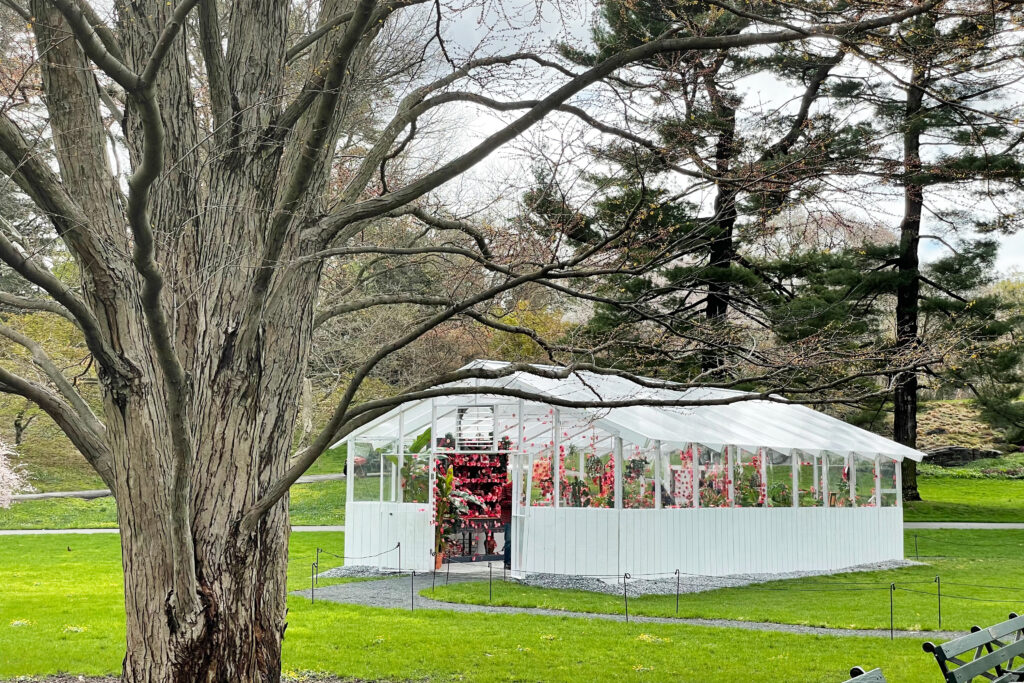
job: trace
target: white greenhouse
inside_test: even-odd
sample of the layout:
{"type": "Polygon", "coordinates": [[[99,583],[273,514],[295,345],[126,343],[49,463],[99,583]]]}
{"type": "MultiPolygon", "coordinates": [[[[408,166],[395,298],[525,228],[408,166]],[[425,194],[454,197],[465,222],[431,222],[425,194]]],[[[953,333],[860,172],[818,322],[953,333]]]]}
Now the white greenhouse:
{"type": "MultiPolygon", "coordinates": [[[[427,571],[435,566],[435,550],[442,549],[447,561],[501,560],[503,526],[498,506],[502,485],[511,478],[511,566],[514,574],[545,573],[580,575],[671,575],[675,572],[709,575],[833,569],[903,558],[900,460],[921,460],[924,454],[799,404],[764,400],[735,400],[742,392],[718,389],[675,390],[642,386],[619,376],[580,372],[558,380],[518,371],[496,380],[476,379],[448,386],[471,386],[536,396],[535,401],[494,393],[444,395],[402,405],[346,436],[348,465],[345,546],[347,563],[427,571]],[[434,520],[439,477],[452,467],[455,489],[466,490],[470,501],[441,538],[434,520]],[[566,403],[625,401],[678,401],[720,399],[717,405],[674,407],[641,405],[609,408],[564,407],[566,403]]],[[[507,364],[477,360],[468,367],[501,368],[507,364]]]]}

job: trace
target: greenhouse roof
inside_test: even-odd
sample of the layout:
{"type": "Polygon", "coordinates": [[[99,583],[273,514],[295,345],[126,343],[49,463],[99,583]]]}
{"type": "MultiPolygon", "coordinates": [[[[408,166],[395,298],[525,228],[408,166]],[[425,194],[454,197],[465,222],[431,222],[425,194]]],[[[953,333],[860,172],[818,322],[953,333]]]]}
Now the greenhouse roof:
{"type": "MultiPolygon", "coordinates": [[[[550,378],[523,370],[495,379],[469,379],[443,386],[487,388],[530,395],[529,403],[552,406],[583,415],[608,432],[645,447],[657,439],[670,448],[696,442],[716,449],[726,444],[750,449],[769,448],[787,453],[796,449],[813,452],[853,453],[870,457],[878,455],[897,460],[909,458],[920,462],[923,453],[810,408],[780,399],[767,400],[747,398],[754,394],[730,389],[710,388],[676,389],[641,385],[625,377],[579,370],[565,378],[550,378]],[[608,407],[587,404],[634,401],[661,404],[608,407]]],[[[368,440],[396,439],[398,435],[398,416],[401,412],[405,435],[418,433],[432,424],[432,401],[448,404],[510,403],[518,399],[514,396],[484,393],[476,395],[456,394],[404,404],[355,431],[349,438],[368,440]]],[[[476,360],[464,367],[500,370],[510,364],[497,361],[476,360]]],[[[534,367],[541,372],[561,369],[538,365],[534,367]]],[[[647,384],[658,384],[658,380],[640,380],[647,384]]]]}

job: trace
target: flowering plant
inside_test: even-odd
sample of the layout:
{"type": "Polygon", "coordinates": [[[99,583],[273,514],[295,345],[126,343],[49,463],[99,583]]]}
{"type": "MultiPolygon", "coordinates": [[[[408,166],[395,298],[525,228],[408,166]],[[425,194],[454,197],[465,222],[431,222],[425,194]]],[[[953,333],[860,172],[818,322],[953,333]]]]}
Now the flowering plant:
{"type": "Polygon", "coordinates": [[[728,493],[728,486],[729,482],[727,472],[720,465],[716,464],[711,466],[700,486],[700,505],[705,508],[720,507],[725,507],[729,506],[728,493]]]}
{"type": "Polygon", "coordinates": [[[468,514],[470,502],[482,506],[481,500],[469,493],[455,488],[456,483],[453,467],[449,465],[437,476],[434,491],[435,552],[440,554],[446,551],[445,542],[449,534],[457,530],[460,518],[468,514]]]}
{"type": "Polygon", "coordinates": [[[11,506],[12,496],[18,492],[31,489],[26,480],[23,467],[19,465],[13,465],[8,457],[15,453],[5,444],[0,441],[0,508],[7,508],[11,506]]]}

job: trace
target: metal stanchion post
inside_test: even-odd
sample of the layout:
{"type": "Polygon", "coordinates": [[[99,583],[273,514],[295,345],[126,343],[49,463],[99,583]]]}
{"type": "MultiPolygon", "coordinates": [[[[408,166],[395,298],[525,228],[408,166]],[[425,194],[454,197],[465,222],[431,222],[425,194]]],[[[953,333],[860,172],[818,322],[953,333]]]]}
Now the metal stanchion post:
{"type": "Polygon", "coordinates": [[[890,639],[893,640],[894,638],[894,616],[893,597],[895,589],[896,588],[895,583],[891,583],[890,586],[890,639]]]}
{"type": "Polygon", "coordinates": [[[410,575],[411,581],[411,603],[410,610],[414,612],[415,592],[415,570],[412,570],[410,575]]]}
{"type": "Polygon", "coordinates": [[[396,547],[398,551],[398,571],[400,574],[401,570],[401,544],[399,541],[396,546],[396,547]]]}
{"type": "Polygon", "coordinates": [[[675,569],[676,581],[676,614],[680,613],[679,612],[679,606],[680,584],[680,573],[679,569],[675,569]]]}
{"type": "Polygon", "coordinates": [[[316,566],[316,562],[311,565],[311,604],[315,603],[315,584],[316,566]]]}
{"type": "Polygon", "coordinates": [[[629,621],[628,603],[627,582],[630,577],[630,573],[624,573],[623,578],[623,592],[624,596],[625,616],[625,620],[627,624],[629,621]]]}
{"type": "Polygon", "coordinates": [[[450,560],[447,564],[446,576],[445,585],[448,585],[450,578],[450,572],[451,564],[450,560]]]}
{"type": "Polygon", "coordinates": [[[941,599],[941,581],[940,576],[937,575],[935,578],[935,582],[937,586],[937,592],[938,614],[938,627],[941,628],[942,624],[941,599]]]}

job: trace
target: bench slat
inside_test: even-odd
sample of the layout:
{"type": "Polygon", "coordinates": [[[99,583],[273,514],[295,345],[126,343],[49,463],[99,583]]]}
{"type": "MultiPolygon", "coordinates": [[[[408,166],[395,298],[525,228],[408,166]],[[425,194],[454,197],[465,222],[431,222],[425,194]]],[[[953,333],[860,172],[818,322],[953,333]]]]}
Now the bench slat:
{"type": "Polygon", "coordinates": [[[1001,638],[1016,631],[1024,629],[1024,616],[1019,616],[991,627],[947,642],[935,647],[936,652],[941,652],[944,659],[949,659],[986,644],[997,638],[1001,638]]]}
{"type": "Polygon", "coordinates": [[[1024,640],[1019,640],[967,663],[960,667],[949,672],[948,679],[951,683],[968,683],[984,672],[994,669],[998,665],[1005,663],[1018,656],[1024,655],[1024,640]]]}

